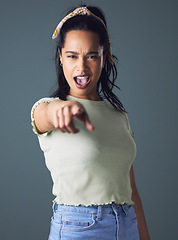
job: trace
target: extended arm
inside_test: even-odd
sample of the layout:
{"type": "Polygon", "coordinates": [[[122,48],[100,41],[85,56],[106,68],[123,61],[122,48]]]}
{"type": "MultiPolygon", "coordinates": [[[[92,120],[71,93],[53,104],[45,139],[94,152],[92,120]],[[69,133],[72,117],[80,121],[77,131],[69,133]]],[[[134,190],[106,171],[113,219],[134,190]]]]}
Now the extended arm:
{"type": "Polygon", "coordinates": [[[56,100],[49,103],[41,103],[35,108],[34,113],[34,119],[36,128],[37,128],[39,133],[43,133],[49,131],[51,131],[57,129],[61,131],[62,132],[75,133],[79,132],[79,129],[75,128],[74,124],[73,123],[73,117],[74,117],[78,120],[84,123],[86,128],[91,131],[94,129],[94,128],[90,122],[88,115],[83,105],[76,101],[66,101],[56,100]]]}
{"type": "Polygon", "coordinates": [[[132,165],[130,172],[130,178],[132,190],[132,200],[135,204],[134,205],[134,209],[137,217],[140,240],[150,240],[150,239],[147,227],[145,218],[142,204],[141,199],[140,197],[136,186],[134,172],[133,167],[132,165]]]}

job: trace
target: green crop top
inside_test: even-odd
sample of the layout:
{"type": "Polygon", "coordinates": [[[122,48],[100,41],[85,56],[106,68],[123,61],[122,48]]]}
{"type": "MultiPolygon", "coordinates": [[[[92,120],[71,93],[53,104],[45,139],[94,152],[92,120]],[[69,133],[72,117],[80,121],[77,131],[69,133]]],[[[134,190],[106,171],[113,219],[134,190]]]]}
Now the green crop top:
{"type": "Polygon", "coordinates": [[[74,119],[75,126],[81,130],[78,134],[63,133],[56,130],[39,135],[35,127],[33,114],[36,106],[42,102],[50,102],[60,98],[44,98],[35,103],[32,109],[31,113],[33,129],[38,136],[40,146],[44,154],[46,165],[51,173],[53,183],[53,194],[57,197],[53,200],[58,204],[73,205],[77,206],[80,205],[86,206],[93,205],[99,205],[108,204],[114,202],[120,204],[126,203],[130,205],[134,205],[131,199],[132,192],[130,182],[130,177],[129,173],[136,154],[136,146],[133,137],[133,133],[130,128],[127,114],[118,112],[108,103],[104,101],[95,101],[67,96],[67,100],[78,100],[85,108],[95,129],[94,131],[89,131],[85,128],[84,124],[74,119]]]}

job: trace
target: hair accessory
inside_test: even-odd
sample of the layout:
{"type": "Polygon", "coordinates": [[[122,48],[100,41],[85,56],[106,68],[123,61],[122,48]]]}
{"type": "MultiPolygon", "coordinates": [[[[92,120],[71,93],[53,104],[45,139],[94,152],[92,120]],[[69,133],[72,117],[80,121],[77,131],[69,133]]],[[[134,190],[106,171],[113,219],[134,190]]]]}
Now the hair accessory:
{"type": "MultiPolygon", "coordinates": [[[[59,34],[60,30],[65,22],[69,19],[77,15],[91,15],[96,18],[100,21],[102,22],[106,29],[105,23],[104,24],[103,20],[94,14],[89,10],[88,11],[87,7],[78,7],[80,8],[76,8],[73,12],[69,13],[66,17],[65,16],[57,26],[52,36],[52,39],[55,40],[59,34]]],[[[108,42],[109,48],[108,57],[111,63],[114,64],[114,62],[112,54],[111,46],[109,36],[107,29],[106,30],[107,32],[108,42]]]]}
{"type": "Polygon", "coordinates": [[[60,30],[65,22],[69,19],[77,15],[92,15],[97,18],[105,25],[102,19],[101,19],[95,15],[90,11],[86,8],[88,7],[80,7],[78,8],[77,8],[72,12],[62,19],[60,23],[57,26],[52,36],[52,39],[55,40],[59,34],[60,30]]]}

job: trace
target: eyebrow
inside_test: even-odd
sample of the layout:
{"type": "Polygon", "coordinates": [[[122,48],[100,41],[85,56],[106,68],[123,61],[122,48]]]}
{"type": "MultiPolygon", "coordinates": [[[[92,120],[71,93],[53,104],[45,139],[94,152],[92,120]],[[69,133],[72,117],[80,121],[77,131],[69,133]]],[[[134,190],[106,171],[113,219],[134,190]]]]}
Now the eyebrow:
{"type": "MultiPolygon", "coordinates": [[[[92,51],[90,52],[89,52],[85,55],[97,54],[98,56],[99,52],[97,51],[92,51]]],[[[79,55],[79,53],[74,51],[67,51],[64,53],[67,53],[79,55]]]]}

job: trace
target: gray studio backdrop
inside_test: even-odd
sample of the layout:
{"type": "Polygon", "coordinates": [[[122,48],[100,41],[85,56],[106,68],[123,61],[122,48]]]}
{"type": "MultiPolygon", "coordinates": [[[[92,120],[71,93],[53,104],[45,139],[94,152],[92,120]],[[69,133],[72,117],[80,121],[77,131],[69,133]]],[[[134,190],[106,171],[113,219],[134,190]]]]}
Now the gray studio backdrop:
{"type": "MultiPolygon", "coordinates": [[[[135,139],[137,146],[137,154],[134,165],[137,185],[142,199],[151,239],[156,240],[176,239],[177,209],[178,196],[177,191],[177,168],[178,164],[177,129],[178,116],[177,111],[177,49],[178,36],[177,31],[177,2],[172,0],[152,0],[148,1],[136,0],[118,0],[114,1],[90,0],[86,3],[98,5],[104,10],[108,23],[113,52],[119,59],[118,83],[122,90],[117,93],[127,110],[131,126],[135,134],[135,139]]],[[[53,59],[55,50],[55,42],[51,40],[51,35],[56,26],[63,15],[65,9],[71,6],[79,4],[81,1],[39,0],[24,1],[20,0],[0,0],[0,18],[1,30],[0,45],[1,49],[0,54],[0,127],[0,193],[0,240],[46,240],[49,232],[50,218],[52,213],[51,208],[53,197],[51,193],[52,182],[36,137],[31,130],[30,119],[30,110],[35,101],[42,97],[49,96],[51,87],[55,84],[56,77],[53,59]]]]}

